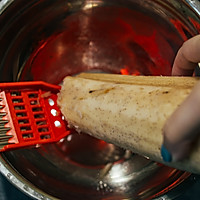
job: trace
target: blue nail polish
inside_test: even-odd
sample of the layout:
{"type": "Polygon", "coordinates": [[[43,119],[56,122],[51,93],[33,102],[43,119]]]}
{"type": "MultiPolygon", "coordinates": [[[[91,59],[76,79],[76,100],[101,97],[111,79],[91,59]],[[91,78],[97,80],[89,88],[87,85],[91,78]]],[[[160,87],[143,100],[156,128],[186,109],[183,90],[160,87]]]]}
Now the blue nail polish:
{"type": "Polygon", "coordinates": [[[165,145],[162,145],[161,148],[161,155],[164,161],[167,162],[171,162],[172,160],[172,156],[168,150],[163,146],[165,145]]]}

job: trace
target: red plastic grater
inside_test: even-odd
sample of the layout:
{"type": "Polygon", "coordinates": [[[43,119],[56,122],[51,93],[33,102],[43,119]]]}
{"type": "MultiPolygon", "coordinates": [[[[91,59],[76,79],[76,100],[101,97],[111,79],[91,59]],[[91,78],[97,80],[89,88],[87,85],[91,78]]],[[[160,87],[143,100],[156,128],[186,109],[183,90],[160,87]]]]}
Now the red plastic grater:
{"type": "Polygon", "coordinates": [[[8,150],[32,146],[39,144],[50,143],[58,141],[70,133],[66,126],[66,123],[63,119],[63,117],[57,105],[57,94],[60,90],[60,86],[54,85],[39,81],[31,82],[20,82],[4,83],[0,83],[0,152],[8,150]]]}

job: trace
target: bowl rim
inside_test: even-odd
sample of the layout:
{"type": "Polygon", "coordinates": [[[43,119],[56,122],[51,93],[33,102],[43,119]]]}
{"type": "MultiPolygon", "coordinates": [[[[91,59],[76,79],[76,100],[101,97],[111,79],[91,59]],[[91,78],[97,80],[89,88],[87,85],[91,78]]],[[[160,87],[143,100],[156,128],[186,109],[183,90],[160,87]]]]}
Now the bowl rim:
{"type": "MultiPolygon", "coordinates": [[[[0,172],[1,172],[3,176],[5,176],[8,181],[10,182],[20,190],[29,196],[35,199],[52,200],[57,200],[58,198],[52,196],[44,192],[35,186],[33,184],[18,173],[17,172],[13,167],[6,162],[6,159],[5,159],[3,154],[0,154],[0,172]]],[[[200,2],[197,0],[182,0],[182,2],[188,5],[196,14],[200,16],[200,2]]],[[[0,0],[0,16],[12,3],[16,0],[0,0]]]]}

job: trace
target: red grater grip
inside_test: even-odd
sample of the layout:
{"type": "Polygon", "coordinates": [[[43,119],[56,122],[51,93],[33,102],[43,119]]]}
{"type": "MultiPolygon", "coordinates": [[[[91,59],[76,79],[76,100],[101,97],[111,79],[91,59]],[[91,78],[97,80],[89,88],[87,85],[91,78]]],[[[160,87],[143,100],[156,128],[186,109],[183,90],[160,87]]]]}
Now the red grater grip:
{"type": "MultiPolygon", "coordinates": [[[[0,137],[0,151],[4,151],[6,150],[29,146],[33,146],[39,144],[49,143],[58,141],[70,133],[68,129],[61,113],[57,105],[57,94],[60,90],[60,86],[54,85],[39,81],[35,82],[28,82],[6,83],[1,83],[0,86],[1,94],[0,98],[4,99],[1,102],[2,108],[0,113],[6,113],[6,115],[1,119],[5,121],[8,120],[8,123],[6,123],[4,128],[10,127],[10,130],[7,131],[5,136],[13,136],[8,139],[6,145],[2,145],[1,146],[2,142],[0,137]]],[[[3,135],[4,131],[0,131],[0,134],[3,135]]]]}

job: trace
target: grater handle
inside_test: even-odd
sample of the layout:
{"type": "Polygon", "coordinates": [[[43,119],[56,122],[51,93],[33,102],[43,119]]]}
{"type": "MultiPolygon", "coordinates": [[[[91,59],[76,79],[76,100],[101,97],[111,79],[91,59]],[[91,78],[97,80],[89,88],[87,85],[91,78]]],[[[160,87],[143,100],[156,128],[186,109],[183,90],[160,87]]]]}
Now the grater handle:
{"type": "Polygon", "coordinates": [[[41,81],[27,81],[23,82],[8,82],[0,83],[0,89],[1,91],[15,89],[13,90],[17,90],[20,89],[18,90],[25,89],[25,90],[32,89],[36,89],[40,88],[42,90],[49,90],[53,92],[59,92],[59,91],[61,88],[61,86],[48,83],[41,81]]]}

